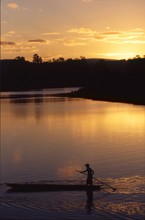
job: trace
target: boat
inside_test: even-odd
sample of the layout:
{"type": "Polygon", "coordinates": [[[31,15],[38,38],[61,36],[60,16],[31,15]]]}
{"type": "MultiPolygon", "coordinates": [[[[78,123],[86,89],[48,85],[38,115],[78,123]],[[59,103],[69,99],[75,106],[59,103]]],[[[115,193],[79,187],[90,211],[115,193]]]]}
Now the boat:
{"type": "Polygon", "coordinates": [[[7,183],[5,184],[11,188],[11,191],[18,192],[34,192],[51,191],[87,191],[89,190],[94,191],[99,190],[101,189],[101,185],[94,185],[76,184],[59,184],[41,183],[7,183]]]}

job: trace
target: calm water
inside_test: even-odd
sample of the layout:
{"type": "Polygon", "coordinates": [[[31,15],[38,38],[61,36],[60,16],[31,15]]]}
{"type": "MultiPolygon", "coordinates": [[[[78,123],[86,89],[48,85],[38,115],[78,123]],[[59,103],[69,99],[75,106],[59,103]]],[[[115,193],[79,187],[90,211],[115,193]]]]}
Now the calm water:
{"type": "MultiPolygon", "coordinates": [[[[84,169],[84,163],[90,163],[95,172],[95,177],[99,178],[112,186],[118,189],[114,192],[108,188],[104,191],[94,193],[94,198],[89,205],[87,195],[83,192],[63,193],[46,193],[12,194],[6,193],[7,188],[2,184],[0,193],[2,202],[0,208],[3,217],[7,218],[7,207],[13,217],[13,213],[17,213],[18,219],[29,216],[35,219],[45,219],[57,217],[79,219],[89,218],[90,214],[92,218],[107,219],[108,214],[113,219],[145,219],[145,114],[145,106],[140,106],[128,104],[95,101],[84,99],[74,99],[62,97],[46,97],[45,94],[57,93],[61,90],[49,90],[47,91],[26,93],[29,94],[44,94],[40,97],[22,97],[1,99],[1,183],[7,182],[36,181],[46,181],[50,180],[61,181],[66,180],[83,181],[85,177],[74,171],[84,169]]],[[[3,93],[2,96],[8,96],[8,93],[3,93]]],[[[20,95],[23,93],[15,93],[14,94],[20,95]]],[[[62,89],[61,92],[68,91],[62,89]]]]}

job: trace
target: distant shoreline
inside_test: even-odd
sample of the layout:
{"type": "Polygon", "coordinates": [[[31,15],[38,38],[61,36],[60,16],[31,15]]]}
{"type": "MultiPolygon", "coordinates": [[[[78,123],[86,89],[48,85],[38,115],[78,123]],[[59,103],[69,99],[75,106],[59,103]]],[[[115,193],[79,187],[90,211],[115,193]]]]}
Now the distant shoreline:
{"type": "MultiPolygon", "coordinates": [[[[33,97],[38,98],[42,98],[48,96],[52,96],[44,93],[42,94],[38,92],[44,89],[63,88],[72,88],[72,91],[64,91],[67,93],[59,94],[55,94],[54,96],[60,96],[85,98],[95,100],[114,102],[128,103],[132,104],[141,105],[145,105],[145,58],[141,58],[140,56],[136,56],[135,58],[127,60],[112,60],[81,59],[58,60],[57,62],[45,63],[32,63],[24,61],[18,60],[0,60],[1,68],[1,79],[0,90],[4,92],[8,92],[13,91],[13,92],[26,91],[35,91],[35,94],[29,95],[31,94],[26,95],[22,94],[21,98],[31,98],[33,97]],[[82,88],[76,91],[75,87],[82,88]]],[[[15,95],[17,94],[11,94],[11,96],[4,98],[20,98],[15,95]]]]}
{"type": "Polygon", "coordinates": [[[90,95],[91,96],[87,95],[89,96],[82,95],[76,94],[78,93],[74,94],[69,93],[67,94],[57,94],[56,96],[66,97],[79,98],[90,99],[96,101],[101,101],[112,102],[123,103],[127,104],[140,105],[145,105],[145,101],[142,101],[133,99],[133,96],[132,99],[129,100],[129,99],[126,100],[122,98],[123,99],[112,98],[104,97],[104,98],[92,96],[90,95]]]}
{"type": "MultiPolygon", "coordinates": [[[[132,97],[127,98],[121,97],[120,98],[116,96],[116,97],[103,96],[99,95],[93,94],[88,90],[84,88],[78,90],[76,90],[66,93],[48,94],[14,94],[2,96],[0,96],[0,99],[18,99],[35,98],[36,98],[55,97],[64,97],[75,98],[79,98],[90,99],[96,101],[117,102],[120,103],[132,104],[137,105],[145,105],[145,98],[140,99],[136,99],[138,98],[132,96],[132,97]]],[[[12,92],[16,92],[16,91],[11,91],[12,92]]],[[[7,91],[7,92],[11,92],[10,91],[7,91]]],[[[24,90],[23,92],[25,92],[24,90]]],[[[27,90],[26,92],[28,92],[27,90]]]]}

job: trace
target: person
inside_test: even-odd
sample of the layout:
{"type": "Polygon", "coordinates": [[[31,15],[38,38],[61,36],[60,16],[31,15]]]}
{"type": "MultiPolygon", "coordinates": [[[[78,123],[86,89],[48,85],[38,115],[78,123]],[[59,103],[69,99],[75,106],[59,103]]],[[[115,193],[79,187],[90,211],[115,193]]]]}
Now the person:
{"type": "Polygon", "coordinates": [[[87,177],[86,184],[89,185],[93,185],[93,178],[94,172],[91,168],[89,164],[85,164],[86,168],[86,170],[80,172],[83,173],[87,173],[87,177]]]}

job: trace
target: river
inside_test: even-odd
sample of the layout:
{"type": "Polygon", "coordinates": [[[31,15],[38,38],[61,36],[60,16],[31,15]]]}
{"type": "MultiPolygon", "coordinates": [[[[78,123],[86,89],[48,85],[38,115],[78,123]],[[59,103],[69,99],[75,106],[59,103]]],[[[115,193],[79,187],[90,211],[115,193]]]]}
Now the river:
{"type": "Polygon", "coordinates": [[[9,219],[50,219],[59,219],[77,219],[96,219],[97,216],[100,219],[136,219],[140,220],[145,218],[145,122],[145,106],[128,104],[96,101],[86,99],[51,96],[47,95],[71,91],[71,88],[63,89],[52,89],[41,91],[2,93],[1,106],[1,192],[0,190],[1,201],[0,210],[2,214],[2,218],[9,219]],[[85,192],[69,192],[27,193],[8,193],[7,188],[4,183],[9,182],[62,181],[73,181],[79,182],[85,181],[85,176],[76,172],[76,170],[85,170],[85,163],[89,163],[95,172],[95,177],[104,182],[117,189],[114,193],[111,188],[107,187],[103,190],[99,192],[94,192],[93,200],[88,202],[88,198],[85,192]]]}

